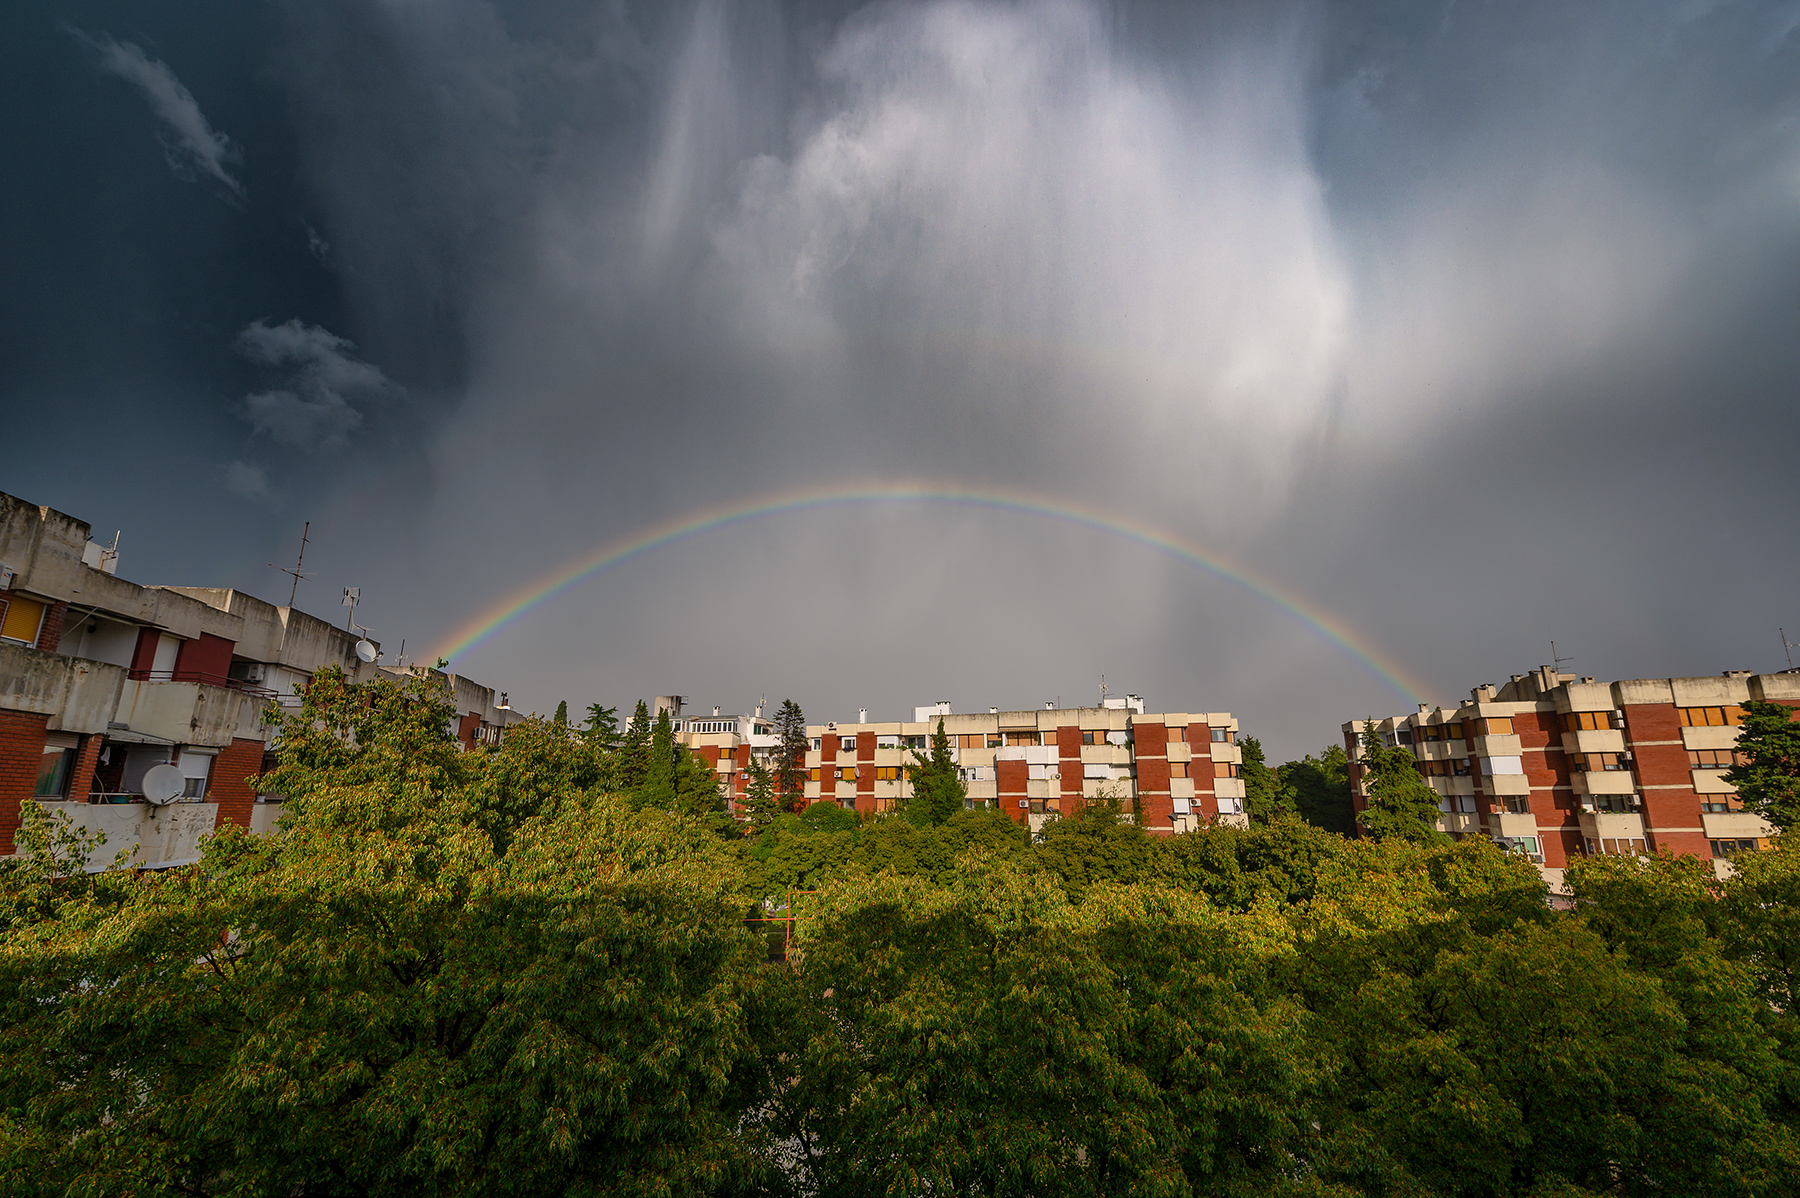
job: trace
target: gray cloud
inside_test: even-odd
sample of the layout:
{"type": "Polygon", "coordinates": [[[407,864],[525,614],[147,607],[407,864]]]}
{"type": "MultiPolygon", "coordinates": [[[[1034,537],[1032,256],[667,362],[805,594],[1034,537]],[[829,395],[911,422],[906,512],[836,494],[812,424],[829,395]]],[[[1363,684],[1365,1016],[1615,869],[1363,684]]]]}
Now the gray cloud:
{"type": "Polygon", "coordinates": [[[149,57],[138,45],[105,37],[93,38],[77,33],[97,54],[100,68],[138,87],[166,129],[165,148],[171,166],[184,175],[191,169],[225,186],[236,198],[244,196],[244,185],[227,170],[226,164],[237,161],[240,153],[225,134],[214,129],[201,110],[195,98],[165,63],[149,57]]]}
{"type": "Polygon", "coordinates": [[[267,501],[273,497],[267,473],[260,465],[233,460],[224,467],[224,482],[227,490],[243,498],[267,501]]]}
{"type": "Polygon", "coordinates": [[[294,318],[278,326],[256,320],[240,332],[235,346],[244,357],[275,372],[283,380],[279,387],[247,395],[242,402],[244,415],[258,432],[295,447],[313,450],[339,445],[364,422],[364,414],[353,401],[369,402],[391,391],[393,386],[378,367],[352,356],[352,342],[294,318]]]}

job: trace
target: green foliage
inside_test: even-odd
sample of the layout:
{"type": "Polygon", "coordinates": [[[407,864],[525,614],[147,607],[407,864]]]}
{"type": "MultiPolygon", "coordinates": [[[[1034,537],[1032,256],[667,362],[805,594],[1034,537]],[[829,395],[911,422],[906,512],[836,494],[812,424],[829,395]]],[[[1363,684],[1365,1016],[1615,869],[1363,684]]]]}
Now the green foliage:
{"type": "Polygon", "coordinates": [[[620,738],[617,722],[617,708],[604,706],[598,703],[592,703],[587,707],[588,717],[582,727],[583,734],[600,750],[609,752],[618,746],[620,738]]]}
{"type": "Polygon", "coordinates": [[[799,811],[805,806],[804,792],[806,780],[805,759],[810,743],[802,710],[793,700],[787,698],[779,707],[774,720],[776,767],[774,774],[776,792],[783,807],[788,810],[799,811]]]}
{"type": "Polygon", "coordinates": [[[1364,766],[1368,803],[1360,818],[1363,828],[1376,839],[1394,839],[1428,845],[1446,838],[1436,828],[1439,798],[1420,773],[1412,753],[1401,746],[1384,746],[1371,721],[1362,730],[1362,762],[1364,766]]]}
{"type": "Polygon", "coordinates": [[[553,723],[557,725],[566,727],[568,724],[568,709],[566,700],[561,700],[558,704],[553,717],[553,723]]]}
{"type": "Polygon", "coordinates": [[[636,800],[639,806],[663,810],[674,810],[678,796],[676,778],[678,762],[671,717],[667,708],[657,713],[651,736],[643,778],[637,789],[636,800]]]}
{"type": "Polygon", "coordinates": [[[1244,781],[1246,810],[1254,823],[1265,823],[1295,811],[1295,797],[1278,772],[1266,764],[1264,751],[1259,739],[1253,736],[1243,736],[1239,741],[1242,761],[1239,774],[1244,781]]]}
{"type": "Polygon", "coordinates": [[[747,777],[744,803],[751,832],[758,833],[767,828],[780,810],[776,799],[774,778],[761,759],[752,752],[744,767],[747,777]]]}
{"type": "Polygon", "coordinates": [[[905,766],[912,792],[903,802],[902,815],[916,826],[940,825],[965,807],[966,792],[950,750],[944,721],[941,716],[931,739],[929,758],[921,757],[914,751],[913,762],[905,766]]]}
{"type": "Polygon", "coordinates": [[[1342,746],[1334,744],[1323,749],[1317,758],[1309,756],[1282,764],[1278,769],[1280,786],[1292,795],[1293,808],[1301,818],[1313,825],[1344,836],[1355,834],[1355,815],[1348,770],[1348,757],[1342,746]]]}
{"type": "Polygon", "coordinates": [[[279,780],[291,802],[273,835],[222,830],[190,869],[84,872],[94,841],[27,805],[16,857],[0,862],[0,1193],[28,1196],[323,1195],[1172,1195],[1472,1198],[1800,1193],[1800,851],[1778,840],[1723,881],[1694,859],[1601,857],[1568,867],[1573,910],[1552,911],[1537,869],[1487,843],[1392,835],[1351,841],[1278,811],[1265,822],[1153,838],[1104,797],[1032,836],[1002,811],[957,809],[941,820],[860,816],[828,801],[780,814],[766,769],[756,833],[729,841],[713,771],[640,719],[644,764],[666,760],[667,805],[616,790],[622,748],[548,718],[516,724],[498,751],[460,751],[441,686],[426,677],[355,685],[327,670],[281,727],[279,780]],[[791,918],[794,952],[773,964],[745,913],[791,918]]]}
{"type": "Polygon", "coordinates": [[[1736,746],[1740,761],[1723,775],[1736,789],[1746,809],[1757,812],[1782,832],[1800,822],[1800,723],[1795,723],[1793,709],[1778,703],[1753,701],[1743,704],[1744,716],[1736,746]]]}
{"type": "Polygon", "coordinates": [[[652,721],[645,701],[639,700],[633,715],[628,723],[615,759],[613,782],[619,793],[630,795],[637,793],[643,786],[650,767],[651,753],[652,721]]]}

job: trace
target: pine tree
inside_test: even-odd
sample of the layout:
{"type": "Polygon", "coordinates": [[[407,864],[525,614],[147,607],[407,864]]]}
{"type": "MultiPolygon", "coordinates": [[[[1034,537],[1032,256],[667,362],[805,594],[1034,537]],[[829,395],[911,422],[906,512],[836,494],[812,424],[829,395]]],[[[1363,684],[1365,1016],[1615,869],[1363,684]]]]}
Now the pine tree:
{"type": "Polygon", "coordinates": [[[559,727],[566,727],[568,724],[568,716],[567,701],[562,699],[558,704],[552,721],[559,727]]]}
{"type": "Polygon", "coordinates": [[[674,746],[676,759],[673,774],[676,810],[688,817],[707,821],[721,834],[729,833],[734,822],[725,810],[720,776],[704,758],[683,746],[674,746]]]}
{"type": "Polygon", "coordinates": [[[635,795],[642,785],[649,766],[651,731],[651,722],[647,705],[643,700],[639,700],[615,757],[614,782],[620,794],[635,795]]]}
{"type": "Polygon", "coordinates": [[[674,810],[677,797],[676,776],[677,758],[672,723],[669,712],[666,708],[658,712],[650,741],[647,764],[643,780],[638,790],[637,801],[640,806],[663,810],[674,810]]]}
{"type": "Polygon", "coordinates": [[[747,783],[744,802],[752,832],[759,832],[770,824],[780,811],[776,799],[774,777],[760,759],[752,753],[746,766],[747,783]]]}
{"type": "Polygon", "coordinates": [[[1403,747],[1385,747],[1371,720],[1365,723],[1362,733],[1362,762],[1364,766],[1368,804],[1360,818],[1363,829],[1376,838],[1428,843],[1447,839],[1437,829],[1439,797],[1419,772],[1413,754],[1403,747]]]}
{"type": "Polygon", "coordinates": [[[1244,782],[1246,810],[1256,823],[1268,823],[1284,813],[1291,814],[1295,811],[1295,796],[1275,770],[1268,767],[1260,740],[1253,736],[1244,736],[1239,739],[1242,761],[1239,773],[1244,782]]]}
{"type": "Polygon", "coordinates": [[[782,804],[787,810],[798,811],[806,807],[805,792],[806,775],[804,762],[810,743],[806,730],[805,718],[800,707],[788,698],[782,702],[775,719],[776,750],[778,755],[775,773],[776,790],[782,804]]]}
{"type": "Polygon", "coordinates": [[[604,706],[598,703],[592,703],[587,708],[588,718],[583,727],[584,734],[595,747],[603,751],[611,751],[619,745],[620,737],[617,722],[617,708],[604,706]]]}
{"type": "Polygon", "coordinates": [[[1761,816],[1783,833],[1800,821],[1800,723],[1793,722],[1793,710],[1780,703],[1752,701],[1743,704],[1744,717],[1736,746],[1738,763],[1724,773],[1725,780],[1734,786],[1745,807],[1761,816]]]}
{"type": "Polygon", "coordinates": [[[903,812],[906,819],[916,826],[940,825],[957,812],[963,810],[966,798],[966,791],[951,755],[944,721],[941,716],[931,741],[929,758],[921,758],[914,752],[914,763],[906,766],[913,792],[906,801],[903,812]]]}

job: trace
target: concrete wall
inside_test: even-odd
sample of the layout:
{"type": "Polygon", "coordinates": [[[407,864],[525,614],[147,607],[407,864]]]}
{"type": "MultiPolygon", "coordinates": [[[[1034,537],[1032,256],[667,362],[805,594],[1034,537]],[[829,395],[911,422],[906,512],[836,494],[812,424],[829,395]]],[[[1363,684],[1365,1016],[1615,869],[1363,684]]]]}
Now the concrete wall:
{"type": "Polygon", "coordinates": [[[104,731],[111,720],[126,679],[126,671],[118,666],[55,654],[0,641],[0,709],[50,716],[52,729],[83,733],[104,731]]]}
{"type": "Polygon", "coordinates": [[[86,866],[90,872],[109,867],[121,851],[130,851],[125,864],[130,867],[155,868],[190,864],[201,859],[200,839],[213,831],[217,817],[216,803],[175,803],[158,809],[144,803],[96,804],[61,802],[40,802],[40,806],[49,814],[65,816],[82,828],[103,833],[106,841],[91,853],[86,866]]]}

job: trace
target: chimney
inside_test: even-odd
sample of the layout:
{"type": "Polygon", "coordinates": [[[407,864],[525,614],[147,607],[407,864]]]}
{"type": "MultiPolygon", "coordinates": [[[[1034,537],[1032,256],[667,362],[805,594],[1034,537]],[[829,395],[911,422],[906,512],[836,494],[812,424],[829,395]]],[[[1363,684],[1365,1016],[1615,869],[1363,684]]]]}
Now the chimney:
{"type": "Polygon", "coordinates": [[[858,709],[858,724],[866,724],[868,721],[867,714],[867,709],[858,709]]]}

